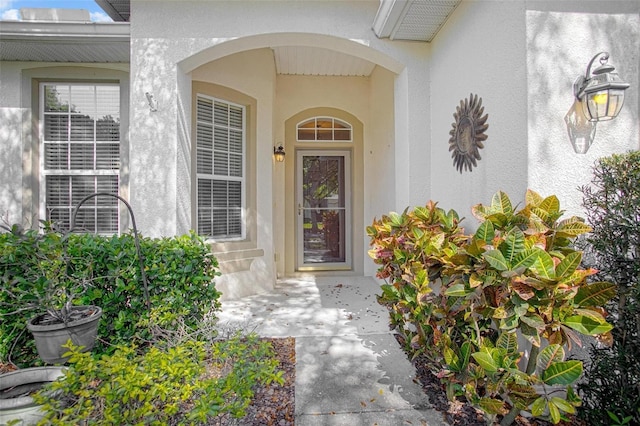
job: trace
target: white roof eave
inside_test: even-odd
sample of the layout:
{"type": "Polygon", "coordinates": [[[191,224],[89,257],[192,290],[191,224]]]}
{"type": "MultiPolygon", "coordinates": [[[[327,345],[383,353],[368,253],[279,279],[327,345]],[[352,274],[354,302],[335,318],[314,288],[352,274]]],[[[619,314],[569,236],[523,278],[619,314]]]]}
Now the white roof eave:
{"type": "Polygon", "coordinates": [[[378,38],[387,38],[391,40],[405,40],[431,42],[461,0],[380,0],[380,4],[372,26],[374,32],[378,38]]]}
{"type": "Polygon", "coordinates": [[[373,23],[372,28],[377,37],[382,38],[389,38],[403,15],[406,11],[407,1],[389,0],[382,0],[379,7],[373,23]]]}
{"type": "Polygon", "coordinates": [[[67,40],[71,39],[86,40],[94,38],[107,38],[113,41],[130,41],[130,27],[129,23],[119,22],[118,23],[112,22],[105,23],[99,22],[61,22],[39,21],[3,21],[0,30],[0,40],[3,42],[14,40],[39,39],[47,38],[54,39],[58,39],[63,38],[67,40]]]}
{"type": "Polygon", "coordinates": [[[2,21],[0,28],[0,61],[83,62],[129,62],[130,42],[130,23],[63,22],[37,21],[2,21]]]}

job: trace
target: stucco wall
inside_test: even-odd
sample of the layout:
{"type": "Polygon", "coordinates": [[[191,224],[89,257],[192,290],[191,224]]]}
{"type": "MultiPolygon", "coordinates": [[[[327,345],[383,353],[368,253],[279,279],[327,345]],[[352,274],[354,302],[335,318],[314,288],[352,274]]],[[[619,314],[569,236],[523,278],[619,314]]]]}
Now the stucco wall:
{"type": "Polygon", "coordinates": [[[639,148],[638,107],[639,11],[640,3],[631,1],[586,2],[581,1],[462,1],[433,42],[431,59],[432,159],[432,198],[446,208],[453,208],[468,219],[464,224],[471,231],[478,225],[470,213],[471,206],[481,202],[486,204],[497,190],[505,190],[514,202],[522,201],[526,189],[530,188],[544,195],[556,194],[567,214],[583,215],[578,187],[591,181],[591,165],[598,157],[639,148]],[[584,73],[590,59],[602,49],[611,52],[610,62],[630,85],[623,111],[615,121],[598,124],[594,143],[587,154],[576,154],[569,140],[565,117],[574,105],[572,85],[577,76],[584,73]],[[455,110],[460,100],[468,98],[471,92],[480,96],[488,118],[488,137],[477,168],[460,174],[453,166],[448,143],[455,110]]]}
{"type": "MultiPolygon", "coordinates": [[[[526,11],[528,130],[528,177],[529,187],[544,195],[557,194],[567,214],[584,216],[581,205],[582,195],[577,188],[590,183],[594,161],[601,157],[640,148],[640,138],[638,101],[640,48],[640,2],[610,2],[535,3],[530,3],[526,11]],[[580,105],[574,102],[572,84],[579,75],[584,74],[591,58],[602,50],[610,52],[609,63],[615,66],[621,78],[632,85],[626,92],[625,104],[619,116],[611,121],[598,123],[592,144],[586,154],[576,154],[570,141],[565,117],[572,115],[572,110],[577,106],[577,114],[581,114],[580,105]]],[[[594,68],[600,64],[596,59],[594,68]]]]}
{"type": "Polygon", "coordinates": [[[431,73],[430,95],[432,128],[431,198],[443,208],[454,209],[466,219],[463,225],[470,230],[475,229],[476,221],[471,215],[471,207],[478,203],[488,203],[497,190],[506,191],[515,203],[523,199],[527,186],[527,91],[525,37],[524,1],[462,1],[434,40],[430,59],[431,73]],[[488,138],[480,152],[481,158],[471,172],[465,170],[461,173],[454,167],[449,148],[450,133],[456,110],[461,100],[469,98],[471,93],[481,98],[484,114],[488,114],[488,138]]]}
{"type": "MultiPolygon", "coordinates": [[[[370,92],[369,103],[371,119],[367,127],[364,151],[364,216],[364,227],[371,225],[374,218],[379,218],[384,214],[396,209],[395,202],[395,184],[396,166],[394,128],[395,122],[394,107],[394,74],[378,67],[374,71],[370,78],[370,92]]],[[[365,264],[364,268],[366,276],[374,276],[377,269],[370,257],[366,253],[364,259],[365,264]]],[[[370,239],[365,232],[364,239],[364,250],[368,252],[370,239]]]]}
{"type": "Polygon", "coordinates": [[[3,63],[1,72],[0,85],[0,136],[0,163],[3,167],[0,167],[0,222],[5,221],[12,223],[22,222],[22,143],[23,131],[22,126],[23,114],[29,114],[29,110],[21,107],[20,98],[20,73],[23,65],[19,63],[3,63]]]}

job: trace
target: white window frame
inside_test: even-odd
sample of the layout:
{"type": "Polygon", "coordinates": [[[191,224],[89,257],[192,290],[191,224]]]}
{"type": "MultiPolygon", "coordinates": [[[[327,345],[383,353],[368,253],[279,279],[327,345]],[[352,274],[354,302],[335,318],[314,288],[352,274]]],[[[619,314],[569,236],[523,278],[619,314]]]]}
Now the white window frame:
{"type": "MultiPolygon", "coordinates": [[[[246,239],[246,216],[247,202],[246,198],[247,152],[246,142],[247,136],[247,111],[246,106],[224,99],[207,95],[202,93],[197,93],[196,98],[194,115],[196,119],[195,144],[195,160],[194,169],[196,173],[195,191],[196,193],[196,218],[195,230],[200,234],[200,202],[199,183],[200,179],[215,180],[221,180],[231,182],[240,182],[240,235],[223,234],[215,235],[203,235],[205,238],[217,241],[240,241],[246,239]],[[198,171],[198,125],[203,124],[212,125],[214,134],[215,134],[215,117],[211,123],[204,122],[198,118],[198,99],[205,99],[211,102],[215,106],[215,102],[226,104],[230,107],[235,107],[241,109],[242,113],[242,126],[241,130],[242,134],[242,157],[241,176],[219,175],[215,174],[215,169],[210,173],[202,173],[198,171]]],[[[215,162],[212,157],[212,164],[215,162]]],[[[213,150],[215,150],[215,141],[213,150]]],[[[225,128],[229,129],[230,125],[225,128]]],[[[211,207],[213,210],[213,202],[211,207]]]]}
{"type": "MultiPolygon", "coordinates": [[[[84,176],[88,177],[109,176],[117,176],[117,195],[121,194],[122,178],[121,174],[123,153],[122,126],[123,121],[122,98],[122,89],[119,83],[101,82],[56,81],[39,82],[39,138],[38,142],[39,152],[39,217],[43,220],[48,220],[47,197],[47,189],[46,182],[48,176],[67,176],[71,178],[84,176]],[[118,168],[106,169],[45,169],[45,146],[47,142],[45,138],[45,86],[56,86],[54,85],[75,86],[109,86],[118,88],[118,110],[120,122],[118,145],[118,168]]],[[[83,205],[82,209],[89,209],[93,207],[96,213],[95,217],[97,221],[97,210],[101,207],[106,207],[108,203],[115,207],[117,221],[115,234],[120,234],[121,218],[119,202],[115,197],[95,197],[93,203],[90,199],[83,205]]],[[[96,139],[96,126],[94,127],[93,141],[77,141],[81,143],[91,142],[95,145],[99,143],[96,139]]],[[[70,199],[70,211],[69,222],[71,222],[71,215],[75,206],[70,199]]],[[[70,135],[71,125],[68,130],[67,142],[72,143],[70,135]]],[[[77,232],[83,230],[76,227],[77,232]]],[[[95,162],[95,150],[94,152],[94,164],[95,162]]],[[[95,232],[95,229],[89,231],[95,232]]]]}
{"type": "Polygon", "coordinates": [[[296,141],[303,143],[348,143],[353,142],[353,126],[344,120],[328,116],[317,116],[303,120],[296,124],[296,141]],[[328,139],[322,139],[318,138],[318,131],[317,122],[320,121],[331,121],[332,125],[330,128],[322,128],[323,131],[331,130],[332,134],[332,138],[328,139]],[[303,128],[301,126],[312,121],[316,124],[313,129],[315,130],[314,139],[299,139],[300,130],[304,130],[308,131],[312,128],[303,128]],[[342,131],[349,131],[349,139],[335,139],[335,130],[342,131]],[[334,123],[338,122],[345,127],[336,127],[334,123]]]}

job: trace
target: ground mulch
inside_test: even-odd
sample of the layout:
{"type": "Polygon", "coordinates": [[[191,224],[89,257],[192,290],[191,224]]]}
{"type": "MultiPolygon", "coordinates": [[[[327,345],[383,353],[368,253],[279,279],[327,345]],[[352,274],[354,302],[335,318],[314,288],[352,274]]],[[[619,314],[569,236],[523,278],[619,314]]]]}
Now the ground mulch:
{"type": "Polygon", "coordinates": [[[272,345],[279,364],[277,368],[283,372],[284,384],[273,383],[255,388],[255,394],[252,402],[248,408],[245,416],[239,419],[234,419],[227,416],[222,416],[209,423],[210,425],[221,426],[293,426],[295,422],[295,368],[296,364],[295,338],[268,338],[272,345]]]}
{"type": "Polygon", "coordinates": [[[295,422],[295,368],[296,364],[295,337],[270,339],[279,363],[278,369],[284,372],[284,385],[274,383],[257,389],[253,402],[247,411],[247,415],[240,420],[239,425],[263,426],[293,426],[295,422]]]}
{"type": "Polygon", "coordinates": [[[14,364],[4,363],[0,362],[0,374],[8,373],[17,369],[14,364]]]}

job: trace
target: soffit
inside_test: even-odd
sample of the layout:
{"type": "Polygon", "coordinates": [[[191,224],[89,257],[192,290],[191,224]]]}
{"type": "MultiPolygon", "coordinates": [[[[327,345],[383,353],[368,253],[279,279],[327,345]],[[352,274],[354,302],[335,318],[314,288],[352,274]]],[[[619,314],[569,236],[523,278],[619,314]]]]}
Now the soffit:
{"type": "Polygon", "coordinates": [[[381,0],[379,8],[373,24],[373,29],[378,38],[388,38],[392,40],[407,40],[431,42],[439,30],[453,11],[462,0],[381,0]]]}
{"type": "MultiPolygon", "coordinates": [[[[101,29],[97,23],[88,24],[70,23],[41,23],[9,22],[5,21],[0,32],[0,59],[20,61],[73,62],[129,62],[129,25],[124,23],[104,24],[106,29],[101,29]],[[9,27],[12,23],[23,27],[18,32],[9,27]],[[117,27],[126,24],[126,31],[108,29],[117,27]],[[51,24],[60,27],[53,30],[51,24]],[[89,26],[95,27],[88,30],[89,26]]],[[[393,40],[408,40],[431,41],[460,0],[382,0],[372,28],[378,37],[387,37],[393,40]]],[[[374,63],[327,49],[308,47],[291,46],[273,48],[277,74],[290,75],[344,76],[369,76],[374,67],[374,63]]],[[[130,16],[130,0],[94,0],[116,21],[128,21],[130,16]]]]}
{"type": "Polygon", "coordinates": [[[130,41],[129,23],[88,23],[66,22],[24,21],[3,21],[0,31],[0,61],[28,61],[51,62],[86,63],[129,63],[130,41]]]}
{"type": "MultiPolygon", "coordinates": [[[[409,40],[431,42],[439,30],[461,0],[380,0],[380,5],[373,24],[373,30],[379,38],[388,38],[392,40],[409,40]]],[[[130,21],[130,0],[94,0],[114,21],[130,21]]]]}
{"type": "Polygon", "coordinates": [[[333,76],[369,76],[375,67],[373,63],[356,57],[327,49],[321,48],[297,46],[286,46],[273,48],[276,70],[277,73],[283,75],[333,76]]]}
{"type": "MultiPolygon", "coordinates": [[[[377,36],[381,38],[388,38],[392,40],[399,40],[432,41],[437,33],[461,0],[380,0],[380,5],[375,19],[373,23],[373,28],[377,36]]],[[[94,0],[115,22],[128,22],[131,14],[130,5],[130,0],[94,0]]]]}
{"type": "Polygon", "coordinates": [[[100,7],[116,22],[129,22],[130,18],[130,0],[95,0],[99,7],[100,7]]]}

